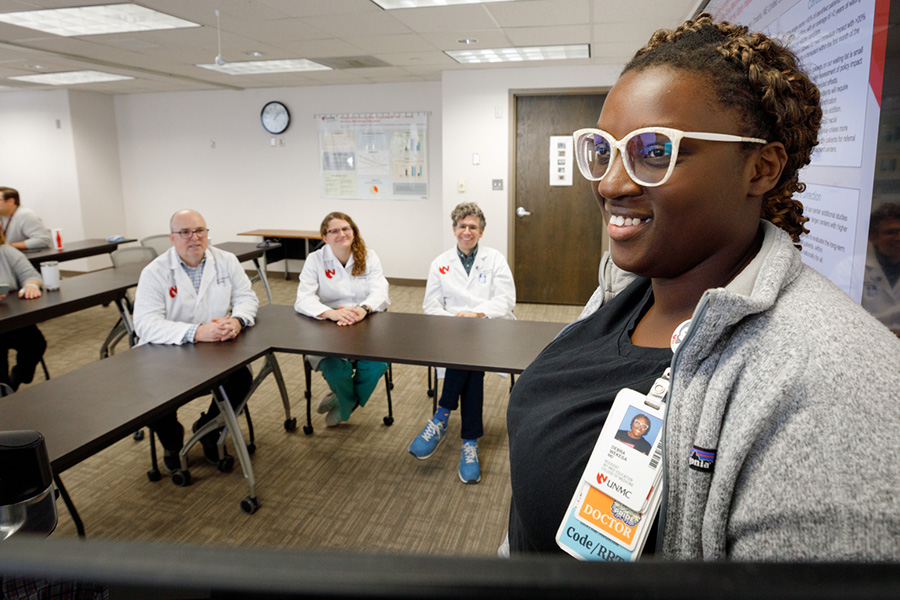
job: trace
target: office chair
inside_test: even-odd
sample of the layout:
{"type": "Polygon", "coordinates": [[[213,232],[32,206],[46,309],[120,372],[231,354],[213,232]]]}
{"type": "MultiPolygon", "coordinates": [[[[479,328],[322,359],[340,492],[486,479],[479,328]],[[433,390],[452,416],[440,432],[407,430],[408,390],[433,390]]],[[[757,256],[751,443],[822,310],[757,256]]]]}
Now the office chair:
{"type": "MultiPolygon", "coordinates": [[[[306,399],[306,411],[307,423],[303,428],[303,432],[307,435],[312,435],[314,429],[311,423],[311,382],[313,369],[308,357],[304,355],[303,360],[306,388],[303,395],[306,399]]],[[[392,365],[389,363],[388,369],[384,374],[388,411],[388,415],[382,418],[385,426],[391,426],[394,421],[392,411],[392,404],[391,391],[393,387],[392,365]]]]}
{"type": "Polygon", "coordinates": [[[161,234],[157,235],[154,235],[143,238],[140,241],[141,246],[153,248],[156,252],[157,255],[160,255],[171,247],[172,244],[168,234],[161,234]]]}
{"type": "MultiPolygon", "coordinates": [[[[157,252],[151,247],[140,246],[117,249],[109,255],[115,268],[129,264],[150,262],[157,256],[157,252]]],[[[106,338],[100,350],[100,359],[105,358],[112,354],[115,347],[128,333],[124,321],[120,317],[106,338]]],[[[127,293],[123,299],[129,312],[133,312],[133,304],[127,293]]],[[[135,339],[129,340],[129,346],[134,346],[135,339]]]]}
{"type": "MultiPolygon", "coordinates": [[[[437,367],[429,365],[427,368],[428,382],[427,395],[433,399],[433,406],[432,413],[435,413],[437,409],[437,404],[439,395],[438,392],[438,386],[437,367]],[[434,369],[434,377],[432,381],[432,373],[434,369]]],[[[515,383],[515,374],[510,373],[510,394],[515,383]]]]}

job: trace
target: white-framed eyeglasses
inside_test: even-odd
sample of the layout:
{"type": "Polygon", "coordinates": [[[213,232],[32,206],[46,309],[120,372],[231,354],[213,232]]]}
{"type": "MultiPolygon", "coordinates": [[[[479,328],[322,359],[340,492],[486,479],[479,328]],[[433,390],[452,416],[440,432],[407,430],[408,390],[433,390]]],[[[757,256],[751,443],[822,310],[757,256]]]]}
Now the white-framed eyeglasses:
{"type": "Polygon", "coordinates": [[[645,187],[656,187],[666,182],[673,172],[682,138],[727,142],[744,142],[766,144],[766,140],[727,134],[699,132],[688,132],[666,127],[646,127],[631,132],[620,141],[606,131],[593,128],[580,129],[573,134],[577,163],[583,176],[590,181],[600,181],[608,172],[617,154],[621,153],[626,171],[634,182],[645,187]]]}
{"type": "Polygon", "coordinates": [[[337,235],[341,233],[347,235],[352,232],[352,228],[348,226],[344,226],[346,227],[327,230],[326,233],[330,235],[337,235]]]}

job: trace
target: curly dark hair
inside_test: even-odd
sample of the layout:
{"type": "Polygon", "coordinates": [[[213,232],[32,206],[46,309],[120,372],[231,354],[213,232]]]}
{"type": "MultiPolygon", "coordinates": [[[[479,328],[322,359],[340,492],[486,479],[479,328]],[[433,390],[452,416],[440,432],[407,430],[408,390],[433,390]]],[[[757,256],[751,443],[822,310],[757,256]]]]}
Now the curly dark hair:
{"type": "Polygon", "coordinates": [[[326,237],[329,223],[335,219],[343,220],[347,222],[353,230],[354,238],[351,244],[351,251],[354,261],[354,265],[351,274],[355,276],[364,274],[366,270],[366,263],[367,251],[365,243],[360,235],[358,227],[349,215],[344,213],[335,211],[328,214],[323,220],[320,226],[320,232],[323,239],[326,237]]]}
{"type": "Polygon", "coordinates": [[[787,154],[787,162],[778,183],[764,198],[761,217],[780,227],[790,234],[796,246],[800,248],[800,236],[808,231],[804,225],[808,220],[803,214],[803,204],[791,196],[805,191],[805,184],[798,180],[798,170],[810,162],[812,150],[818,143],[817,137],[822,117],[819,90],[798,66],[796,56],[783,45],[761,33],[750,33],[747,27],[721,22],[716,24],[708,13],[704,13],[672,30],[659,30],[654,33],[647,45],[640,49],[622,72],[637,71],[658,66],[667,66],[703,75],[708,79],[720,104],[738,112],[746,129],[741,135],[782,142],[787,154]]]}

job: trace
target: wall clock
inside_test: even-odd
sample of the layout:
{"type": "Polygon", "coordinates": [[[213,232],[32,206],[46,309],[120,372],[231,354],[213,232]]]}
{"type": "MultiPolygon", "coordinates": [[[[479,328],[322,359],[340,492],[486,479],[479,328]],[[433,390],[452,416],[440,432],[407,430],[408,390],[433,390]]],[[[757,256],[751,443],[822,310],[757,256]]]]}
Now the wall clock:
{"type": "Polygon", "coordinates": [[[262,125],[266,131],[272,134],[279,134],[283,132],[288,128],[290,121],[290,114],[287,108],[283,103],[276,101],[270,101],[263,108],[260,116],[262,125]]]}

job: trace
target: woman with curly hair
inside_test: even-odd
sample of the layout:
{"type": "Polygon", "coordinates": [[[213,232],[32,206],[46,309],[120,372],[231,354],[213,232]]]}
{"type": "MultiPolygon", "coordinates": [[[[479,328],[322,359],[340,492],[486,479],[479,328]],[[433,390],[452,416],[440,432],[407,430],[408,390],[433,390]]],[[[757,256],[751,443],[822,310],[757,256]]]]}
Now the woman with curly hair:
{"type": "Polygon", "coordinates": [[[802,206],[792,195],[804,189],[797,171],[809,162],[821,120],[818,91],[788,49],[766,36],[703,14],[672,31],[660,30],[632,59],[606,98],[596,127],[575,132],[576,155],[583,175],[590,180],[610,238],[610,251],[601,261],[601,283],[578,321],[563,331],[521,376],[513,390],[508,411],[512,495],[509,540],[513,552],[558,552],[556,536],[617,392],[626,387],[645,394],[668,367],[672,370],[662,437],[662,506],[659,511],[657,549],[665,558],[764,560],[895,560],[900,553],[900,516],[894,500],[900,462],[878,456],[898,443],[900,342],[826,278],[801,262],[802,206]],[[687,332],[673,350],[669,342],[686,321],[687,332]]]}
{"type": "MultiPolygon", "coordinates": [[[[297,312],[321,320],[328,319],[340,326],[351,326],[363,320],[371,313],[386,309],[389,304],[387,280],[383,274],[380,261],[374,251],[367,249],[357,226],[347,214],[333,211],[325,217],[319,228],[325,245],[307,257],[300,275],[296,301],[294,307],[297,312]]],[[[332,392],[321,399],[317,411],[326,414],[325,420],[327,427],[334,427],[349,418],[353,410],[366,404],[380,378],[388,369],[388,363],[368,361],[353,361],[332,357],[307,357],[313,367],[321,371],[332,392]]]]}

